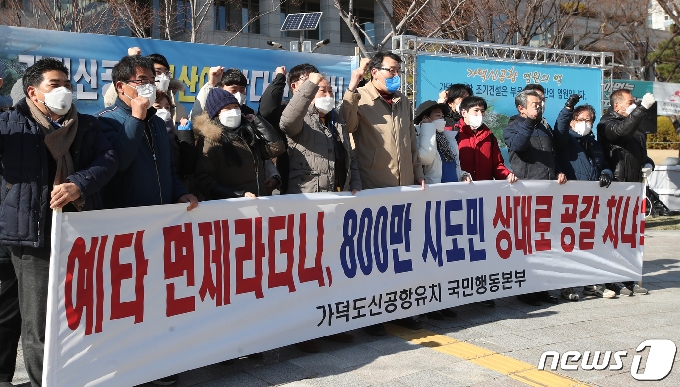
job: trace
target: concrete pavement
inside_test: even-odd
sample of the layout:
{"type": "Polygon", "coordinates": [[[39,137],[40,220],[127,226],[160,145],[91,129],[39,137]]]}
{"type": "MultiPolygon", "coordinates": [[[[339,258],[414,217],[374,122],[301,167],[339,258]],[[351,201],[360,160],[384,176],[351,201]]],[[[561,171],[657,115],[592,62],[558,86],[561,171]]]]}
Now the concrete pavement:
{"type": "MultiPolygon", "coordinates": [[[[345,344],[322,339],[322,352],[315,354],[306,354],[291,346],[265,352],[265,360],[239,359],[230,365],[216,364],[182,373],[176,387],[257,386],[279,385],[289,387],[332,386],[486,386],[612,386],[680,386],[680,356],[675,357],[674,369],[660,382],[639,382],[632,377],[630,371],[636,347],[646,339],[668,339],[680,345],[680,249],[680,231],[646,231],[643,285],[650,290],[650,294],[612,299],[585,298],[580,301],[533,307],[517,302],[514,297],[497,300],[496,308],[488,308],[475,304],[458,307],[459,316],[441,321],[430,320],[424,317],[424,330],[412,331],[391,326],[389,335],[382,337],[370,336],[361,331],[355,331],[355,343],[345,344]],[[628,356],[622,358],[623,368],[619,370],[558,370],[551,373],[535,370],[544,351],[556,351],[561,354],[567,351],[613,351],[627,351],[628,356]]],[[[21,384],[27,381],[20,352],[14,383],[21,384]]]]}

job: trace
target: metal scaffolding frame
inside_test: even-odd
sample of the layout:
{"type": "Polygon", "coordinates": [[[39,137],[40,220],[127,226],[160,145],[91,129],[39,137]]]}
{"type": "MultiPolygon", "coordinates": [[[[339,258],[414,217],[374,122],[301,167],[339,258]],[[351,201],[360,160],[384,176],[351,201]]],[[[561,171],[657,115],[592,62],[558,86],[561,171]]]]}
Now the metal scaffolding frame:
{"type": "MultiPolygon", "coordinates": [[[[573,67],[598,68],[602,70],[602,89],[607,82],[611,87],[614,62],[614,54],[609,52],[594,52],[508,45],[487,43],[429,38],[407,35],[400,35],[392,38],[392,51],[402,57],[402,80],[401,91],[410,98],[413,113],[416,107],[418,56],[423,55],[503,62],[552,65],[573,67]]],[[[609,101],[601,100],[603,113],[609,101]]]]}

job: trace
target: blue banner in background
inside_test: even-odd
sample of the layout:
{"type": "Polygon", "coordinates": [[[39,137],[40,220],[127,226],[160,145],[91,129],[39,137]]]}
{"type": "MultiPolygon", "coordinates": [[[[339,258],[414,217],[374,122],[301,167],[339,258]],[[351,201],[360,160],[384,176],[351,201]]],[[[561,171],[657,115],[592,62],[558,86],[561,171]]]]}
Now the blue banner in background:
{"type": "Polygon", "coordinates": [[[467,84],[472,88],[474,95],[482,97],[487,101],[488,107],[484,122],[492,130],[503,147],[502,130],[507,124],[510,117],[517,114],[513,98],[528,84],[540,84],[545,88],[546,106],[545,117],[552,127],[558,114],[571,94],[581,94],[582,98],[579,104],[591,104],[595,109],[597,119],[602,116],[601,100],[602,96],[602,71],[596,68],[572,67],[544,64],[533,64],[476,60],[452,57],[437,57],[421,54],[418,58],[417,85],[417,103],[419,104],[427,100],[437,100],[439,92],[446,89],[450,84],[461,83],[467,84]]]}
{"type": "Polygon", "coordinates": [[[0,26],[0,75],[5,81],[0,93],[0,106],[11,104],[10,92],[13,85],[23,74],[26,68],[42,57],[54,57],[62,60],[69,69],[79,113],[93,114],[104,108],[103,95],[111,83],[111,72],[113,67],[127,52],[128,47],[140,46],[143,56],[158,52],[168,59],[174,78],[185,83],[185,91],[176,97],[189,111],[193,106],[196,94],[208,79],[209,67],[222,66],[226,68],[237,68],[244,72],[249,83],[247,90],[247,104],[257,110],[261,94],[275,76],[275,67],[285,66],[287,70],[298,64],[310,63],[316,66],[329,80],[335,92],[336,100],[340,101],[349,81],[352,57],[320,54],[290,52],[282,50],[269,50],[180,42],[56,31],[15,27],[0,26]]]}

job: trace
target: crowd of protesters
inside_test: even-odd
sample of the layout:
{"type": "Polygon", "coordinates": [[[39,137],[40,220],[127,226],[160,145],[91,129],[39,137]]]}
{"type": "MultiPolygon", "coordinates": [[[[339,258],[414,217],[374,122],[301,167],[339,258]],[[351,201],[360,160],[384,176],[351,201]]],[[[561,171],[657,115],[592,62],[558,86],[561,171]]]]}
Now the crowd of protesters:
{"type": "MultiPolygon", "coordinates": [[[[654,168],[646,152],[646,138],[639,125],[655,101],[652,94],[645,95],[638,107],[629,91],[619,90],[611,93],[611,106],[595,127],[595,110],[588,104],[579,105],[580,95],[570,96],[552,128],[543,116],[546,100],[542,86],[531,84],[515,96],[516,113],[502,132],[509,154],[509,167],[505,165],[497,139],[484,123],[488,103],[464,84],[453,84],[434,100],[423,102],[412,115],[409,99],[400,92],[401,57],[390,52],[378,52],[354,70],[339,107],[329,80],[312,64],[276,68],[275,78],[264,91],[257,112],[246,105],[247,78],[237,68],[211,67],[208,82],[200,89],[192,110],[187,112],[174,96],[183,86],[172,78],[166,58],[158,53],[144,57],[139,49],[131,48],[112,70],[112,83],[105,96],[105,108],[95,116],[79,114],[74,104],[69,71],[59,60],[43,58],[27,69],[19,85],[23,96],[0,115],[0,172],[2,176],[0,218],[0,386],[11,385],[20,335],[26,369],[32,386],[41,386],[46,318],[52,211],[58,210],[71,212],[177,203],[185,203],[191,211],[200,201],[285,194],[346,191],[354,194],[364,189],[441,183],[503,180],[512,185],[519,180],[592,181],[605,189],[612,181],[641,182],[643,168],[654,168]],[[283,101],[286,85],[292,92],[292,99],[283,101]]],[[[584,286],[583,294],[600,298],[648,292],[633,282],[584,286]]],[[[530,305],[559,302],[558,298],[546,291],[518,296],[519,300],[530,305]]],[[[318,352],[321,348],[319,339],[296,344],[304,352],[318,352]]],[[[456,311],[450,308],[425,315],[433,320],[456,316],[456,311]]],[[[394,321],[412,330],[421,327],[418,316],[394,321]]],[[[577,302],[580,296],[574,288],[561,289],[562,298],[577,302]]],[[[380,324],[364,328],[370,335],[385,335],[385,328],[380,324]]],[[[349,343],[355,336],[342,332],[326,338],[349,343]]],[[[152,383],[171,386],[179,378],[175,374],[152,383]]],[[[482,304],[493,308],[493,300],[482,304]]]]}

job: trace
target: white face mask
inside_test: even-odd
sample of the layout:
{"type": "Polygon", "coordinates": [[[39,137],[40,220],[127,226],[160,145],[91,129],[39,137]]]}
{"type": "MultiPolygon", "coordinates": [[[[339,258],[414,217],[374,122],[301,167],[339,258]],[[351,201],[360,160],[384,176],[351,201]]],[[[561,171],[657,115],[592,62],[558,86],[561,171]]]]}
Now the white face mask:
{"type": "Polygon", "coordinates": [[[219,113],[219,119],[221,124],[228,128],[233,129],[238,128],[241,123],[241,113],[240,109],[232,109],[227,111],[219,113]]]}
{"type": "Polygon", "coordinates": [[[239,105],[243,105],[246,104],[246,96],[243,94],[239,92],[236,93],[232,95],[238,100],[239,105]]]}
{"type": "Polygon", "coordinates": [[[151,104],[156,98],[156,86],[153,84],[145,84],[136,87],[137,92],[138,96],[147,98],[150,102],[151,104]]]}
{"type": "Polygon", "coordinates": [[[316,98],[315,99],[315,106],[320,113],[326,114],[332,110],[334,110],[333,109],[335,105],[335,99],[332,97],[318,97],[316,98]]]}
{"type": "Polygon", "coordinates": [[[158,109],[156,113],[156,115],[165,121],[169,121],[172,119],[170,111],[169,111],[166,109],[158,109]]]}
{"type": "Polygon", "coordinates": [[[437,132],[442,132],[445,130],[446,120],[444,119],[440,119],[433,121],[434,124],[437,132]]]}
{"type": "Polygon", "coordinates": [[[635,104],[631,104],[625,111],[627,115],[631,114],[637,107],[637,105],[635,104]]]}
{"type": "Polygon", "coordinates": [[[162,74],[160,75],[155,77],[155,81],[157,85],[158,90],[165,92],[168,90],[170,79],[166,74],[162,74]]]}
{"type": "Polygon", "coordinates": [[[476,130],[477,129],[482,125],[483,121],[483,116],[481,115],[469,115],[468,118],[470,125],[471,128],[476,130]]]}
{"type": "Polygon", "coordinates": [[[43,94],[44,98],[43,104],[48,107],[51,112],[57,115],[62,116],[66,114],[70,110],[72,103],[73,94],[70,90],[65,87],[59,87],[47,93],[42,92],[42,91],[36,88],[34,89],[43,94]]]}
{"type": "Polygon", "coordinates": [[[578,121],[580,122],[577,122],[574,128],[574,131],[580,135],[583,136],[589,135],[592,129],[592,124],[588,122],[578,121]]]}

